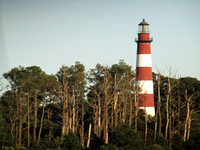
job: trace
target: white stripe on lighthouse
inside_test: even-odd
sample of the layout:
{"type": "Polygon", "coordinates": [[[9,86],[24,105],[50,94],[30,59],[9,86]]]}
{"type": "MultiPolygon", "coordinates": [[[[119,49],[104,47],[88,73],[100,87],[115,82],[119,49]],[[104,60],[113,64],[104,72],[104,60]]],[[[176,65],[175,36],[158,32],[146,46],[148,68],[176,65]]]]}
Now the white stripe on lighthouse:
{"type": "Polygon", "coordinates": [[[151,80],[139,80],[141,81],[137,81],[137,84],[141,89],[142,90],[138,93],[143,94],[153,94],[153,81],[151,80]]]}
{"type": "Polygon", "coordinates": [[[152,63],[151,54],[137,54],[137,62],[136,66],[139,67],[152,67],[152,63]]]}
{"type": "Polygon", "coordinates": [[[153,116],[155,116],[155,108],[153,107],[140,107],[138,108],[146,110],[147,114],[153,116]]]}

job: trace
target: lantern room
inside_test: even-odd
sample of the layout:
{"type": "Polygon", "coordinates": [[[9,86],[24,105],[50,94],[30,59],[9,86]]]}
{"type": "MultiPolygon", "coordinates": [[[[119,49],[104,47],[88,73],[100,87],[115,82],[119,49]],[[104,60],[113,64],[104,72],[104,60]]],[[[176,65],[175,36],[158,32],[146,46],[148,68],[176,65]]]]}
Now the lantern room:
{"type": "Polygon", "coordinates": [[[138,25],[139,29],[138,27],[138,31],[139,35],[141,33],[149,33],[149,25],[146,21],[145,23],[145,19],[143,19],[143,21],[138,25]]]}

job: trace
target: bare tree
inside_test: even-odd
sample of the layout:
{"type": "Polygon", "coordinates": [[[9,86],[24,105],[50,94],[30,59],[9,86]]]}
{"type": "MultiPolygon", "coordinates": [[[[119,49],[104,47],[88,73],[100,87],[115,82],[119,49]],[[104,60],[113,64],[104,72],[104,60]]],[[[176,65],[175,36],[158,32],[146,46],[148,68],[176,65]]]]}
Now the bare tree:
{"type": "Polygon", "coordinates": [[[184,133],[183,138],[185,142],[186,138],[189,139],[190,133],[191,120],[191,116],[194,111],[195,110],[190,110],[190,106],[192,102],[192,98],[197,94],[195,93],[193,93],[189,98],[188,95],[187,90],[185,90],[185,98],[187,107],[186,120],[185,118],[184,129],[184,133]]]}
{"type": "Polygon", "coordinates": [[[146,146],[147,138],[147,134],[148,128],[147,124],[148,122],[148,118],[146,110],[146,106],[145,109],[145,137],[144,135],[145,139],[144,137],[145,144],[146,146]]]}
{"type": "Polygon", "coordinates": [[[74,89],[73,89],[72,102],[73,100],[72,105],[72,131],[75,132],[75,120],[76,122],[75,117],[76,113],[75,108],[75,98],[74,89]]]}
{"type": "Polygon", "coordinates": [[[81,142],[84,147],[84,114],[85,116],[84,107],[84,103],[82,99],[82,105],[81,118],[81,133],[80,131],[81,137],[80,135],[81,139],[81,142]]]}
{"type": "Polygon", "coordinates": [[[107,68],[106,68],[103,73],[104,73],[104,84],[103,82],[104,86],[104,98],[105,96],[104,101],[104,115],[103,113],[104,117],[104,140],[105,144],[108,144],[108,110],[109,98],[108,94],[109,82],[108,83],[109,77],[109,73],[107,68]]]}
{"type": "Polygon", "coordinates": [[[181,109],[180,100],[181,100],[180,95],[180,81],[178,81],[178,121],[177,119],[178,125],[177,124],[178,128],[178,133],[180,133],[180,107],[181,109]]]}
{"type": "Polygon", "coordinates": [[[156,114],[155,118],[156,116],[155,124],[154,139],[155,141],[156,139],[157,126],[157,122],[159,116],[159,135],[161,135],[161,128],[162,124],[161,115],[160,108],[161,110],[161,99],[160,92],[160,88],[161,76],[159,71],[158,76],[158,81],[157,79],[158,85],[158,94],[157,109],[156,114]]]}
{"type": "Polygon", "coordinates": [[[42,114],[40,122],[40,127],[38,137],[38,144],[39,146],[41,135],[42,130],[43,126],[43,123],[45,111],[45,98],[46,96],[44,92],[43,96],[42,107],[42,114]]]}
{"type": "Polygon", "coordinates": [[[19,105],[19,136],[18,140],[19,138],[18,143],[19,145],[17,146],[21,147],[22,132],[22,130],[23,119],[22,114],[22,102],[23,104],[22,99],[22,92],[21,94],[22,91],[20,87],[19,97],[18,95],[19,105]]]}
{"type": "Polygon", "coordinates": [[[118,101],[118,97],[117,86],[117,74],[115,74],[114,81],[114,117],[115,115],[114,120],[114,127],[116,128],[118,124],[118,110],[117,108],[118,104],[117,106],[118,101]]]}
{"type": "Polygon", "coordinates": [[[130,76],[129,84],[129,88],[130,92],[129,90],[128,96],[129,100],[129,126],[132,126],[133,112],[133,100],[132,93],[130,91],[132,91],[132,80],[130,76]]]}
{"type": "Polygon", "coordinates": [[[38,101],[37,97],[38,91],[35,91],[34,96],[34,127],[33,132],[34,142],[36,145],[36,137],[37,123],[37,119],[38,105],[38,101]]]}
{"type": "Polygon", "coordinates": [[[137,131],[137,126],[138,122],[137,124],[138,118],[139,104],[138,92],[139,90],[137,85],[135,85],[137,86],[133,85],[134,95],[134,106],[135,110],[134,119],[134,130],[137,131]]]}
{"type": "Polygon", "coordinates": [[[101,97],[102,91],[103,93],[104,88],[103,86],[99,86],[97,90],[97,86],[96,83],[97,81],[95,76],[94,81],[95,82],[94,86],[91,86],[90,89],[91,93],[95,96],[91,97],[89,97],[87,98],[91,100],[91,102],[86,101],[89,105],[90,106],[93,108],[94,116],[93,114],[94,126],[94,134],[96,134],[98,138],[99,137],[101,136],[102,126],[101,117],[102,119],[102,105],[101,101],[102,101],[101,97]]]}
{"type": "Polygon", "coordinates": [[[28,92],[27,99],[27,115],[28,129],[27,127],[28,133],[28,138],[27,141],[28,139],[27,143],[27,147],[30,147],[30,109],[31,111],[30,102],[30,97],[28,92]]]}
{"type": "Polygon", "coordinates": [[[69,87],[67,79],[67,75],[66,71],[67,67],[66,66],[62,66],[62,67],[59,72],[61,77],[60,78],[60,84],[57,85],[59,86],[54,87],[54,89],[56,97],[57,97],[61,100],[62,104],[62,124],[61,139],[63,140],[64,135],[68,134],[69,132],[70,125],[69,124],[69,95],[68,91],[69,87]]]}

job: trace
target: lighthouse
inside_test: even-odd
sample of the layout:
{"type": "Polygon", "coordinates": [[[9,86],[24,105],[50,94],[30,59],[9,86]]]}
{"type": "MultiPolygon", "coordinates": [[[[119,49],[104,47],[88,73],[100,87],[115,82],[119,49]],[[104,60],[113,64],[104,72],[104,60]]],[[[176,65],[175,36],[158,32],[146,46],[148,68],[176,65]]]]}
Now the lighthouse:
{"type": "Polygon", "coordinates": [[[155,116],[154,99],[153,89],[152,72],[152,66],[151,49],[150,45],[153,40],[153,38],[150,38],[149,25],[145,20],[144,18],[143,20],[138,26],[138,38],[134,39],[137,43],[137,51],[136,70],[136,81],[137,85],[139,88],[139,99],[140,97],[139,107],[140,109],[144,109],[148,115],[155,116]]]}

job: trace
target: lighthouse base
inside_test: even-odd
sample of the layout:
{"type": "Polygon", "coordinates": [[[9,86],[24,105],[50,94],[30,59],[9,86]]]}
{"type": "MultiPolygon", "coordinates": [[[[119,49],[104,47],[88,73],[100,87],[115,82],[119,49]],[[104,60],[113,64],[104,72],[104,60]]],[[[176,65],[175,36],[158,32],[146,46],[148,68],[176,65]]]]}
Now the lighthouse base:
{"type": "Polygon", "coordinates": [[[139,109],[144,109],[146,111],[147,115],[149,115],[153,117],[154,115],[155,117],[155,108],[153,107],[139,107],[139,109]]]}

